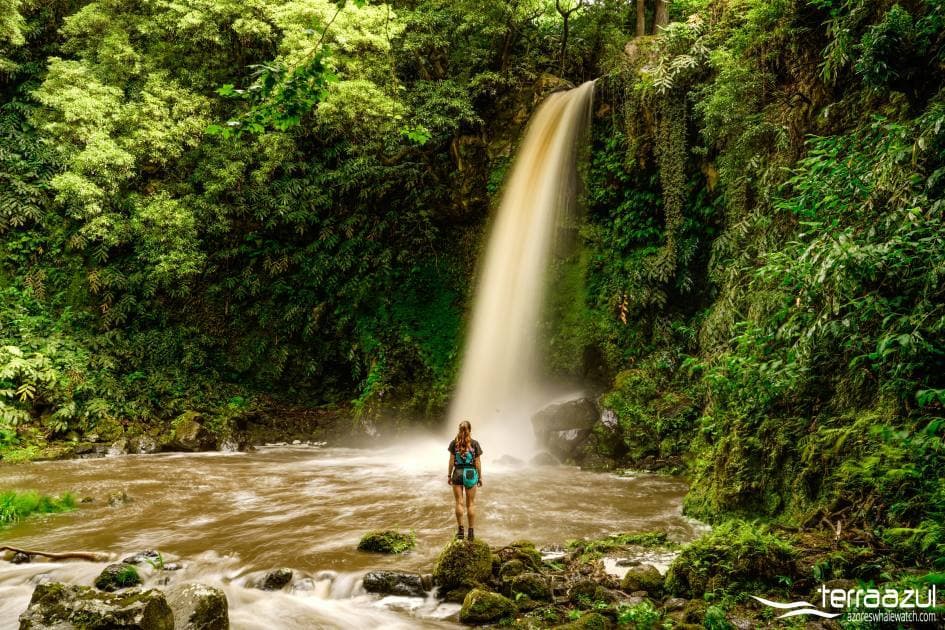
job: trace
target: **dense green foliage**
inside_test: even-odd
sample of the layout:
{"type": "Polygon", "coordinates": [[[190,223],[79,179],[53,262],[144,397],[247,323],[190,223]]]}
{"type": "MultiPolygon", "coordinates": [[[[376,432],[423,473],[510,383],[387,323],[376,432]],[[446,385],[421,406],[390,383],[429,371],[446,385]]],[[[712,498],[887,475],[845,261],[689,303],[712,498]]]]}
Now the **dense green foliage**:
{"type": "Polygon", "coordinates": [[[67,493],[57,497],[45,495],[35,491],[25,491],[7,490],[0,493],[0,526],[11,524],[34,514],[46,514],[64,512],[76,508],[76,500],[71,494],[67,493]]]}
{"type": "Polygon", "coordinates": [[[945,2],[941,0],[676,0],[669,25],[654,36],[633,37],[634,2],[607,0],[582,5],[567,22],[548,0],[220,1],[14,0],[0,5],[0,451],[28,459],[41,439],[90,436],[113,440],[135,424],[165,425],[189,408],[209,414],[220,429],[236,417],[280,402],[345,407],[351,417],[436,418],[448,401],[485,220],[527,116],[559,73],[572,83],[600,76],[587,180],[587,216],[576,245],[558,262],[547,320],[549,371],[599,382],[617,425],[601,443],[619,463],[666,462],[689,469],[694,482],[686,509],[700,517],[757,516],[803,525],[826,521],[875,530],[908,561],[945,563],[945,224],[945,2]]]}

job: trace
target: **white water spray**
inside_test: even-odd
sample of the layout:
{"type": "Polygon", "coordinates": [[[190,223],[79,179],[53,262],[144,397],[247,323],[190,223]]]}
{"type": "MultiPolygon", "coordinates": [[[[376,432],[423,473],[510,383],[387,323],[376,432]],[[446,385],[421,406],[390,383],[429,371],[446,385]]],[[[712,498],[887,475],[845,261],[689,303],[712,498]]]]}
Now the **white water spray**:
{"type": "Polygon", "coordinates": [[[545,299],[547,274],[560,222],[574,208],[578,186],[577,160],[590,122],[594,83],[588,82],[575,89],[550,95],[534,114],[516,158],[491,229],[475,295],[474,310],[464,352],[458,389],[450,411],[451,430],[463,419],[471,420],[474,435],[495,454],[513,452],[521,457],[535,450],[530,418],[542,402],[538,331],[545,299]]]}

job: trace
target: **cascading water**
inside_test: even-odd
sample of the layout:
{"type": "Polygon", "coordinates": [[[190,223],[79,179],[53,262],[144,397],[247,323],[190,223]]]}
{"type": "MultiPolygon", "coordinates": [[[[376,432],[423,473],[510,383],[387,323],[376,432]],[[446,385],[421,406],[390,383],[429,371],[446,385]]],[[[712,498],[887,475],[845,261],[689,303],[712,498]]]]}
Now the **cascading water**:
{"type": "Polygon", "coordinates": [[[578,157],[590,123],[594,83],[588,82],[573,90],[551,94],[533,116],[511,171],[490,234],[475,295],[473,315],[465,347],[458,389],[450,411],[451,426],[469,418],[478,439],[506,451],[512,444],[518,454],[531,452],[534,440],[529,418],[544,400],[539,369],[538,329],[546,290],[546,277],[560,221],[575,205],[578,186],[578,157]]]}

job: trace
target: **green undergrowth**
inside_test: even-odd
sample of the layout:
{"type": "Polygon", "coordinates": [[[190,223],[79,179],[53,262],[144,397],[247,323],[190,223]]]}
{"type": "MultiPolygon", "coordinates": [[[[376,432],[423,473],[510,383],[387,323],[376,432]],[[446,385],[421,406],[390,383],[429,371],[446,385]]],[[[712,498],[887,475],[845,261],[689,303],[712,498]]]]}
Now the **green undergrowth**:
{"type": "Polygon", "coordinates": [[[32,515],[59,513],[75,509],[77,503],[75,498],[70,492],[57,496],[46,495],[35,491],[8,490],[0,492],[0,526],[9,525],[32,515]]]}
{"type": "Polygon", "coordinates": [[[665,532],[638,532],[616,534],[594,539],[567,540],[566,546],[570,551],[578,553],[580,562],[589,562],[602,557],[611,552],[629,547],[637,547],[667,549],[675,549],[679,545],[669,540],[665,532]]]}

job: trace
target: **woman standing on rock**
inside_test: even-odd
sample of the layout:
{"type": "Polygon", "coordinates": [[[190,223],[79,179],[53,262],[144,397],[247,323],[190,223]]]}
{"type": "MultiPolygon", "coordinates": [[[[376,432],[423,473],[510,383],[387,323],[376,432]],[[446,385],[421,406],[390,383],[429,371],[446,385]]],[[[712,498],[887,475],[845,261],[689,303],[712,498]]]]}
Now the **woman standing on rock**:
{"type": "Polygon", "coordinates": [[[450,455],[449,463],[448,482],[452,487],[455,505],[455,514],[458,528],[457,539],[464,539],[463,514],[464,510],[463,499],[465,490],[465,508],[468,521],[468,540],[474,540],[475,502],[477,488],[482,485],[481,476],[481,460],[482,449],[477,440],[471,439],[471,424],[464,420],[459,425],[458,432],[456,438],[450,442],[448,448],[450,455]]]}

